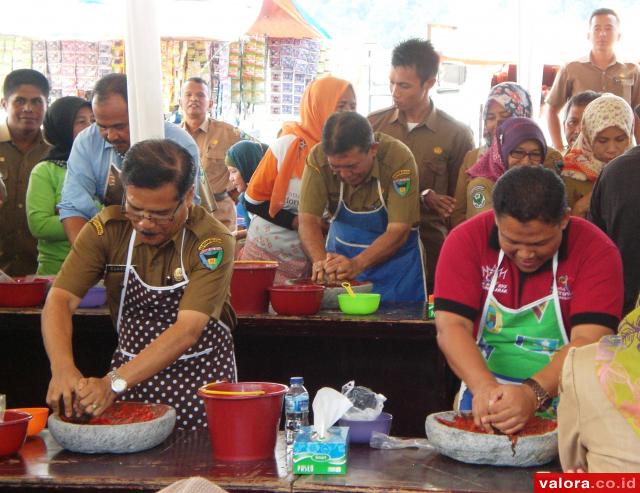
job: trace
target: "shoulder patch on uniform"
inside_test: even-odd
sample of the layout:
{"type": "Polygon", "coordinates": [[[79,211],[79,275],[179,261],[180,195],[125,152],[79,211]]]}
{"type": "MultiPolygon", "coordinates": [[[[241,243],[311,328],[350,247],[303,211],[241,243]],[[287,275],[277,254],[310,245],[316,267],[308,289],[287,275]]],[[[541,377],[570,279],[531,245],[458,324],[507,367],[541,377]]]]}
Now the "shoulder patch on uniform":
{"type": "Polygon", "coordinates": [[[102,236],[104,233],[104,227],[101,221],[96,217],[93,217],[89,222],[94,228],[95,229],[98,236],[102,236]]]}
{"type": "Polygon", "coordinates": [[[221,238],[215,237],[210,237],[201,242],[198,247],[198,251],[201,251],[212,245],[221,245],[223,242],[221,238]]]}
{"type": "Polygon", "coordinates": [[[402,197],[406,196],[409,193],[411,184],[411,171],[407,169],[402,169],[395,172],[392,176],[394,191],[395,189],[396,193],[402,197]]]}
{"type": "Polygon", "coordinates": [[[224,250],[222,246],[208,246],[203,249],[199,249],[199,256],[200,260],[204,267],[212,271],[218,268],[222,264],[224,256],[224,250]]]}
{"type": "Polygon", "coordinates": [[[481,209],[485,207],[486,203],[486,187],[483,185],[477,185],[472,188],[470,192],[471,200],[473,207],[477,209],[481,209]]]}

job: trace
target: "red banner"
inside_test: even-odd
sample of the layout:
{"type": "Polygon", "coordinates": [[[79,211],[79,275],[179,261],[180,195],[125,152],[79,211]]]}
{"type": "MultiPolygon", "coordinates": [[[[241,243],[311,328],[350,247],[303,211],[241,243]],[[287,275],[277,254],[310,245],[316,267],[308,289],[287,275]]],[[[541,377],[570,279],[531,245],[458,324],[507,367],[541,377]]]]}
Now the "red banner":
{"type": "Polygon", "coordinates": [[[591,493],[610,492],[634,492],[640,490],[640,473],[550,473],[536,472],[534,475],[534,493],[551,492],[559,492],[564,493],[588,491],[591,493]]]}

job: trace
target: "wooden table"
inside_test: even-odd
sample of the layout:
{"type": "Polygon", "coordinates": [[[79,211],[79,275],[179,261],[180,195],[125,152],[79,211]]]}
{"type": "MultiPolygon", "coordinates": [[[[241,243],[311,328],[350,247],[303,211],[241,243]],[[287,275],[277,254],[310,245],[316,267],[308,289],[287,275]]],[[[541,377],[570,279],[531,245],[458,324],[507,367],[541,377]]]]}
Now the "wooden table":
{"type": "MultiPolygon", "coordinates": [[[[289,377],[296,375],[304,376],[306,386],[312,396],[323,385],[338,389],[349,380],[355,379],[357,385],[365,385],[386,396],[385,410],[394,415],[392,434],[404,436],[424,436],[424,419],[429,413],[450,409],[457,382],[437,346],[433,321],[426,320],[426,308],[422,303],[385,306],[372,316],[347,316],[338,311],[326,311],[310,317],[288,317],[266,314],[239,317],[239,325],[234,334],[239,379],[245,381],[268,381],[288,383],[289,377]]],[[[43,404],[50,375],[49,366],[40,335],[40,308],[18,309],[0,308],[0,392],[8,395],[8,405],[14,407],[43,404]]],[[[79,368],[87,375],[105,375],[116,341],[115,331],[106,309],[80,309],[74,317],[74,352],[79,368]]]]}
{"type": "MultiPolygon", "coordinates": [[[[0,492],[76,492],[83,491],[95,493],[122,491],[152,492],[185,477],[202,476],[233,492],[315,492],[326,491],[352,493],[361,492],[371,493],[440,491],[457,492],[528,492],[533,490],[533,469],[502,468],[469,465],[457,462],[430,451],[413,449],[389,450],[377,450],[364,446],[350,446],[347,474],[342,476],[294,476],[287,471],[286,454],[281,435],[272,460],[246,463],[217,462],[212,459],[208,434],[204,432],[178,431],[162,444],[148,451],[127,455],[94,455],[76,454],[62,450],[45,429],[39,436],[28,439],[19,455],[9,458],[0,458],[0,492]]],[[[540,470],[558,470],[558,464],[553,464],[540,470]]]]}

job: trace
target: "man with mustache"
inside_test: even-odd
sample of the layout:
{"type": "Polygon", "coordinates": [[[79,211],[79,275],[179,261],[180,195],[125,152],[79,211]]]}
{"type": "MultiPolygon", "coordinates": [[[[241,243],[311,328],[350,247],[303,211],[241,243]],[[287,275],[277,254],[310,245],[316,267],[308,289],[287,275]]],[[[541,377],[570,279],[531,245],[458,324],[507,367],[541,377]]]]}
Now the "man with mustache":
{"type": "Polygon", "coordinates": [[[72,412],[99,415],[116,399],[164,403],[177,408],[177,427],[190,429],[206,427],[206,417],[203,404],[196,392],[201,385],[217,380],[236,381],[235,359],[231,331],[235,324],[235,316],[229,302],[229,288],[233,267],[234,239],[222,224],[193,202],[195,169],[192,155],[172,140],[144,140],[131,147],[123,160],[122,179],[124,187],[124,204],[106,207],[82,229],[51,290],[43,311],[42,327],[45,346],[51,363],[52,376],[46,401],[59,413],[60,399],[64,400],[64,412],[70,417],[72,412]],[[72,315],[87,290],[103,277],[110,310],[118,335],[118,346],[112,358],[111,372],[99,378],[87,378],[80,373],[74,361],[72,343],[72,315]]]}
{"type": "Polygon", "coordinates": [[[30,69],[20,69],[12,72],[6,76],[3,89],[2,107],[7,112],[7,119],[0,124],[0,268],[12,276],[35,274],[37,267],[37,249],[36,242],[28,228],[25,203],[27,188],[31,171],[34,167],[48,152],[49,146],[43,139],[41,128],[47,106],[47,101],[49,94],[49,83],[42,73],[30,69]],[[6,197],[1,193],[6,183],[6,197]]]}
{"type": "Polygon", "coordinates": [[[181,125],[196,141],[200,154],[202,165],[206,180],[214,199],[214,216],[219,220],[231,231],[236,231],[236,215],[235,204],[227,192],[230,183],[229,172],[225,162],[226,151],[234,144],[246,137],[239,129],[227,123],[216,120],[208,116],[208,112],[211,108],[213,101],[210,96],[210,90],[205,80],[199,77],[191,77],[185,83],[182,88],[180,103],[184,119],[181,125]]]}
{"type": "MultiPolygon", "coordinates": [[[[127,90],[127,80],[125,74],[110,74],[105,76],[96,83],[93,92],[92,106],[96,122],[77,136],[68,160],[67,171],[59,205],[61,219],[69,240],[72,244],[84,224],[98,212],[96,201],[106,205],[122,204],[123,195],[119,175],[123,159],[130,146],[129,120],[127,90]]],[[[164,131],[165,137],[181,145],[192,155],[196,172],[194,176],[194,202],[199,205],[198,185],[200,170],[200,163],[196,144],[188,134],[177,126],[168,122],[164,122],[164,131]]]]}

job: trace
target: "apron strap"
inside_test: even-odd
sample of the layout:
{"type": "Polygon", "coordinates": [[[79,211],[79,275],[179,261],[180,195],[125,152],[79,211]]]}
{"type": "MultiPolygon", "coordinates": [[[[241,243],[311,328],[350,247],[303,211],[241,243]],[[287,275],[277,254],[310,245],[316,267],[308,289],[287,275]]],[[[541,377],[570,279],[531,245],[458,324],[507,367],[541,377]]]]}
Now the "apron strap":
{"type": "Polygon", "coordinates": [[[120,325],[124,303],[125,298],[130,274],[132,254],[136,236],[136,231],[137,230],[133,229],[131,234],[128,248],[123,286],[121,294],[116,327],[118,335],[120,331],[120,325]]]}
{"type": "Polygon", "coordinates": [[[184,281],[188,282],[189,280],[186,271],[184,267],[183,258],[184,241],[185,239],[186,227],[183,227],[183,232],[181,241],[180,254],[180,262],[184,281]]]}
{"type": "Polygon", "coordinates": [[[377,187],[380,201],[383,209],[387,210],[386,204],[384,199],[382,189],[380,180],[376,178],[377,183],[377,187]]]}

